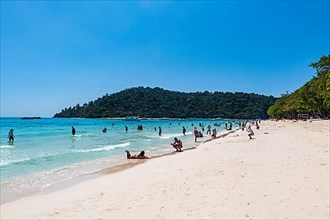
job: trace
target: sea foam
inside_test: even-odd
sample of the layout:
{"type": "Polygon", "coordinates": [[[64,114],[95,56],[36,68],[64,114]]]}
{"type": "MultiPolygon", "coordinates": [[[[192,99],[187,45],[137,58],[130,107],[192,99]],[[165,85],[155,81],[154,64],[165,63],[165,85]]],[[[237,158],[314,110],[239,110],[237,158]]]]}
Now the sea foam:
{"type": "Polygon", "coordinates": [[[109,145],[102,147],[97,148],[85,149],[71,150],[74,152],[84,153],[91,152],[97,152],[108,151],[113,150],[117,148],[121,148],[130,146],[130,142],[126,142],[126,143],[114,145],[109,145]]]}
{"type": "Polygon", "coordinates": [[[0,149],[12,149],[16,147],[13,145],[0,145],[0,149]]]}

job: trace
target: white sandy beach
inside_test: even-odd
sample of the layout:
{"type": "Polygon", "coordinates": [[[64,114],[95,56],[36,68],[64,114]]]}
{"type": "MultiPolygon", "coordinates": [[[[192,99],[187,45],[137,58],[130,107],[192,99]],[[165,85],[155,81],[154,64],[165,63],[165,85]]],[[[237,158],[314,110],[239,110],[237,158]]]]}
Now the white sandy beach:
{"type": "Polygon", "coordinates": [[[237,131],[226,136],[200,145],[197,149],[189,150],[169,156],[159,157],[125,170],[90,179],[53,192],[44,193],[20,200],[1,206],[1,219],[138,219],[329,219],[330,215],[329,169],[330,121],[296,122],[289,121],[283,122],[263,121],[260,130],[255,130],[255,139],[249,140],[246,131],[237,131]]]}

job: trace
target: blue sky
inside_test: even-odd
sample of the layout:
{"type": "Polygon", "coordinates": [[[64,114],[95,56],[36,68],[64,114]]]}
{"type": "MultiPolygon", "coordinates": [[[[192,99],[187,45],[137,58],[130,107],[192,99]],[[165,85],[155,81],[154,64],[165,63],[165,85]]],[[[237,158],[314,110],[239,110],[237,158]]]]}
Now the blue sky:
{"type": "Polygon", "coordinates": [[[314,70],[307,65],[317,60],[323,55],[329,54],[329,15],[330,7],[328,1],[166,1],[1,1],[1,116],[52,116],[63,108],[91,101],[107,93],[111,94],[127,88],[139,86],[160,87],[165,89],[188,92],[201,91],[237,91],[277,96],[287,91],[293,92],[314,76],[314,70]]]}

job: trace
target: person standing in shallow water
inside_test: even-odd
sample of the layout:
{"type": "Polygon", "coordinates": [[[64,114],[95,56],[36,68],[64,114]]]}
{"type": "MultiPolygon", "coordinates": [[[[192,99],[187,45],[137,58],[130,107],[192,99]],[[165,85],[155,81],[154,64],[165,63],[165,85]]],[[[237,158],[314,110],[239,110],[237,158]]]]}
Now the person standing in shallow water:
{"type": "Polygon", "coordinates": [[[13,142],[14,140],[14,129],[10,129],[9,133],[8,134],[9,142],[13,142]]]}
{"type": "Polygon", "coordinates": [[[183,135],[186,135],[186,129],[183,125],[183,135]]]}
{"type": "Polygon", "coordinates": [[[162,130],[160,126],[159,127],[159,136],[161,136],[162,132],[162,130]]]}
{"type": "Polygon", "coordinates": [[[72,135],[75,135],[76,131],[74,127],[72,125],[72,135]]]}
{"type": "Polygon", "coordinates": [[[128,128],[125,124],[125,128],[126,134],[128,132],[128,128]]]}

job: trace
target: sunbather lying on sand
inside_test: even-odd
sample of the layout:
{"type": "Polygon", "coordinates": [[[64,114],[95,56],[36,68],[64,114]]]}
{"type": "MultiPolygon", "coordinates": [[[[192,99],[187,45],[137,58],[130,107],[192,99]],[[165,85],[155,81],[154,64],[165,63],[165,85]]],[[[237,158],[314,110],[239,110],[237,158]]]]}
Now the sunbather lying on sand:
{"type": "Polygon", "coordinates": [[[145,152],[143,151],[140,152],[140,154],[132,156],[131,155],[129,151],[127,149],[126,151],[127,155],[127,159],[149,159],[149,157],[145,156],[145,152]]]}

